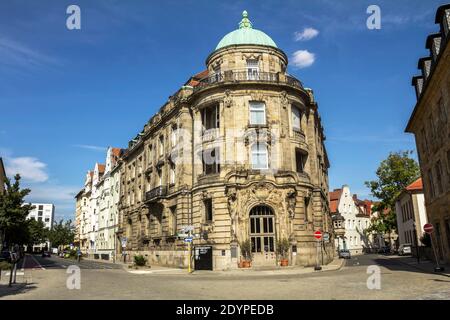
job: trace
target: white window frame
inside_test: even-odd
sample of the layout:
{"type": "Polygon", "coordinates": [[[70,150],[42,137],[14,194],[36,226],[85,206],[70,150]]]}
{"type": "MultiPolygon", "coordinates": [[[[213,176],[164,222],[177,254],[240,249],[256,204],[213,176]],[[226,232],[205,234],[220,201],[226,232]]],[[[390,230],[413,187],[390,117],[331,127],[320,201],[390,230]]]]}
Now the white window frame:
{"type": "Polygon", "coordinates": [[[301,131],[301,122],[302,112],[299,108],[294,105],[291,105],[291,116],[292,126],[293,130],[297,131],[301,131]],[[294,121],[294,117],[295,115],[298,119],[298,123],[295,122],[297,121],[294,121]],[[298,112],[298,114],[295,114],[295,112],[298,112]],[[298,127],[297,125],[298,124],[298,127]]]}
{"type": "Polygon", "coordinates": [[[247,59],[246,61],[247,79],[250,80],[257,80],[259,72],[259,60],[257,59],[247,59]]]}
{"type": "Polygon", "coordinates": [[[250,101],[249,104],[249,114],[250,120],[249,118],[250,125],[266,125],[267,121],[266,116],[266,106],[265,102],[261,101],[250,101]],[[253,123],[252,120],[252,112],[261,112],[261,107],[262,105],[262,110],[264,121],[263,123],[253,123]]]}
{"type": "Polygon", "coordinates": [[[257,142],[252,145],[251,150],[251,158],[252,168],[256,170],[267,170],[269,167],[269,155],[268,147],[266,143],[261,143],[257,142]],[[259,167],[258,168],[256,159],[257,160],[259,156],[264,155],[265,155],[265,162],[266,166],[264,167],[259,167]],[[263,146],[264,146],[264,150],[262,150],[258,147],[263,146]]]}

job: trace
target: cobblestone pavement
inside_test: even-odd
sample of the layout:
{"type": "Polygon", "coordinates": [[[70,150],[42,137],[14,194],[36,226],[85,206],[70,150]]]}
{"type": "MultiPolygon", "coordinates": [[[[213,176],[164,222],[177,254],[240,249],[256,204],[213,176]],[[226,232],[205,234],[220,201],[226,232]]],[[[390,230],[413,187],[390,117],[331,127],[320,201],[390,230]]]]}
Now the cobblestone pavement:
{"type": "MultiPolygon", "coordinates": [[[[450,278],[446,275],[429,272],[412,267],[394,258],[380,255],[365,255],[355,257],[347,261],[345,266],[338,271],[312,272],[298,274],[287,271],[241,273],[213,272],[197,272],[189,275],[185,270],[172,269],[173,272],[156,272],[156,267],[153,273],[132,273],[122,267],[98,262],[83,261],[81,268],[81,289],[67,290],[66,282],[69,275],[66,271],[67,265],[62,263],[48,264],[44,268],[25,269],[25,274],[29,274],[30,281],[26,287],[9,293],[3,289],[0,290],[0,299],[216,299],[220,300],[239,299],[285,300],[290,299],[378,299],[450,299],[450,278]],[[379,266],[381,289],[368,290],[367,281],[371,274],[367,273],[370,266],[379,266]]],[[[62,261],[55,258],[49,260],[62,261]]]]}

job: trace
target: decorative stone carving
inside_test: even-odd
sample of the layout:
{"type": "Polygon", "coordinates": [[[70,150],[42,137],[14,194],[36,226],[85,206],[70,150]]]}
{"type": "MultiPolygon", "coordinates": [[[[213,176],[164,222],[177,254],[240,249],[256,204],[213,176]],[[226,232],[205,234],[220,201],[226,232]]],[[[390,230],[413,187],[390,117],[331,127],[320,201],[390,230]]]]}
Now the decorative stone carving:
{"type": "Polygon", "coordinates": [[[251,95],[251,99],[257,101],[264,101],[266,96],[264,96],[266,95],[260,92],[253,92],[251,95]]]}
{"type": "Polygon", "coordinates": [[[230,90],[226,90],[225,93],[225,95],[223,103],[226,108],[230,108],[232,106],[233,102],[232,98],[231,97],[231,92],[230,90]]]}
{"type": "Polygon", "coordinates": [[[201,196],[203,200],[210,199],[211,197],[211,195],[205,190],[203,190],[201,196]]]}
{"type": "Polygon", "coordinates": [[[226,193],[228,197],[227,202],[228,210],[230,215],[231,235],[231,240],[233,241],[237,241],[236,228],[236,223],[237,203],[237,195],[235,187],[230,189],[228,189],[226,193]]]}
{"type": "Polygon", "coordinates": [[[287,210],[291,219],[293,219],[295,216],[296,198],[297,194],[296,190],[291,190],[287,192],[286,196],[287,210]]]}
{"type": "Polygon", "coordinates": [[[289,100],[287,96],[287,92],[286,91],[282,91],[281,94],[281,104],[284,109],[286,109],[287,108],[289,104],[289,100]]]}

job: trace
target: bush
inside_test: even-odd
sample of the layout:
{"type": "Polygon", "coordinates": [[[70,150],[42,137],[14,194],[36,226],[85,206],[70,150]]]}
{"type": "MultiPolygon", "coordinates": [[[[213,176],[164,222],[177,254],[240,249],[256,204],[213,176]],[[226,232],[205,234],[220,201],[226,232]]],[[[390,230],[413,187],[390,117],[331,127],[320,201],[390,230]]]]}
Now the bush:
{"type": "Polygon", "coordinates": [[[252,245],[250,240],[246,240],[240,243],[240,247],[242,255],[243,256],[245,260],[251,260],[251,255],[252,245]]]}
{"type": "Polygon", "coordinates": [[[147,260],[144,256],[140,255],[135,255],[134,258],[134,264],[137,266],[145,266],[147,262],[147,260]]]}
{"type": "Polygon", "coordinates": [[[0,271],[3,270],[10,270],[12,266],[11,264],[5,261],[1,261],[3,262],[0,262],[0,271]]]}
{"type": "Polygon", "coordinates": [[[287,254],[289,250],[290,246],[290,245],[289,241],[285,238],[278,241],[277,246],[277,250],[279,254],[280,254],[283,259],[285,259],[287,258],[287,254]]]}

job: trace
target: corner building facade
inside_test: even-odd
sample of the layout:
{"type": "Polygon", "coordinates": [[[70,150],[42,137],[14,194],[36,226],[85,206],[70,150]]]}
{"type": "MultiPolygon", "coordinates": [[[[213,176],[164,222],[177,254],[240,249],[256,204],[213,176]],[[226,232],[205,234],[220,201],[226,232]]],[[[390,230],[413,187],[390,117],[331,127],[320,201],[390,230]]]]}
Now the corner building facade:
{"type": "Polygon", "coordinates": [[[121,200],[119,206],[119,228],[117,236],[126,253],[146,255],[150,263],[187,268],[188,262],[187,244],[180,235],[184,229],[192,229],[194,253],[193,262],[196,268],[203,268],[207,259],[206,268],[221,270],[237,268],[242,258],[241,244],[249,240],[252,248],[252,266],[276,266],[280,258],[277,244],[286,239],[290,243],[288,255],[290,265],[315,265],[317,256],[317,242],[312,234],[318,230],[331,234],[329,242],[320,244],[320,262],[326,264],[332,260],[334,253],[334,240],[328,202],[328,159],[324,144],[325,136],[312,90],[303,87],[300,81],[287,74],[288,58],[269,36],[253,28],[245,11],[239,28],[225,36],[206,60],[207,70],[192,77],[150,120],[131,143],[122,158],[121,175],[121,200]]]}

